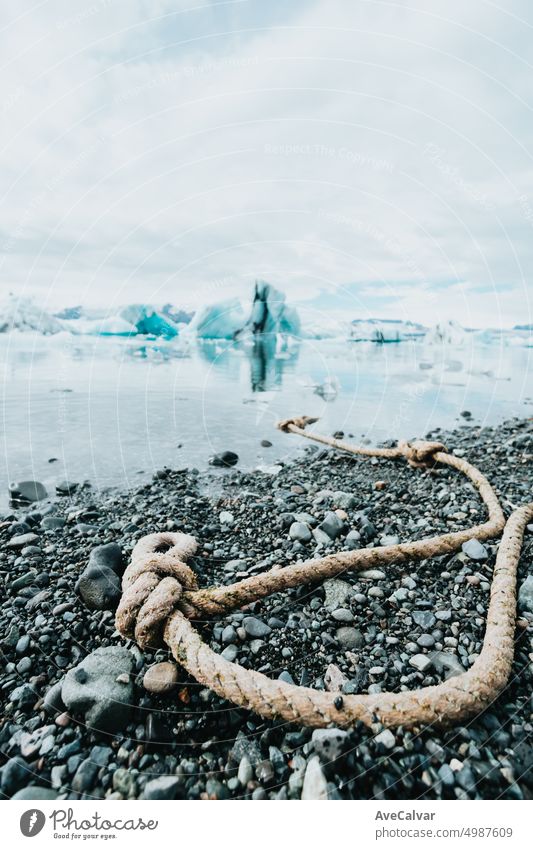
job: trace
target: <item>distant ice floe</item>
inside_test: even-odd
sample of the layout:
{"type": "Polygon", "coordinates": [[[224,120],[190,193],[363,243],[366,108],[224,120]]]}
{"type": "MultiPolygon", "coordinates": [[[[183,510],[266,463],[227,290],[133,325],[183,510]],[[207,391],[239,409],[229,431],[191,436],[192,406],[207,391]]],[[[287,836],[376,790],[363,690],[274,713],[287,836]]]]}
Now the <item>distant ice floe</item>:
{"type": "Polygon", "coordinates": [[[439,322],[429,329],[425,335],[425,342],[434,345],[450,345],[454,347],[459,347],[464,345],[467,341],[468,333],[459,323],[453,320],[439,322]]]}
{"type": "Polygon", "coordinates": [[[350,340],[354,342],[371,342],[381,344],[390,343],[394,343],[423,337],[426,329],[421,325],[409,321],[378,319],[371,318],[366,320],[355,319],[351,325],[350,340]]]}
{"type": "Polygon", "coordinates": [[[35,331],[44,335],[56,334],[64,330],[62,322],[40,307],[36,305],[32,299],[17,297],[10,294],[0,305],[0,333],[8,333],[12,331],[35,331]]]}

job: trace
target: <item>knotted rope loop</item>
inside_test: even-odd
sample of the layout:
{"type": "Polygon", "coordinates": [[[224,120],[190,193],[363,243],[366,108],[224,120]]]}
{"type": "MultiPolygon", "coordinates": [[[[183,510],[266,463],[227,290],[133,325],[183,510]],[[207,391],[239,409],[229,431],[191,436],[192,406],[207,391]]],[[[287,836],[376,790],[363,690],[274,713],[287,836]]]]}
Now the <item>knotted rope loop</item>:
{"type": "Polygon", "coordinates": [[[306,426],[314,423],[318,421],[317,417],[302,416],[300,417],[295,417],[282,420],[277,423],[277,428],[286,433],[290,432],[292,427],[298,428],[304,430],[306,426]]]}
{"type": "Polygon", "coordinates": [[[435,454],[439,452],[446,453],[447,449],[442,443],[422,440],[416,440],[409,442],[403,440],[398,442],[398,448],[402,455],[405,456],[411,466],[417,468],[426,468],[436,463],[435,454]]]}
{"type": "Polygon", "coordinates": [[[130,563],[123,576],[122,585],[123,592],[116,616],[116,629],[125,637],[134,638],[142,648],[162,646],[163,627],[170,614],[178,606],[184,590],[196,590],[198,586],[195,574],[185,561],[193,555],[197,548],[197,543],[193,536],[181,533],[155,533],[146,536],[137,542],[133,550],[130,563]]]}

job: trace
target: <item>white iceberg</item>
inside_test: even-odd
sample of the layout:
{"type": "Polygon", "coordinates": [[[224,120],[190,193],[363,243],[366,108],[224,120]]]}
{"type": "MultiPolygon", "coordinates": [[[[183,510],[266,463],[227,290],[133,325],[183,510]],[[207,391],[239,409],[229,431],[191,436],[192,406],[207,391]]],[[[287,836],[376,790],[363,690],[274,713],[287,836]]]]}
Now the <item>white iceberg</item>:
{"type": "Polygon", "coordinates": [[[83,318],[67,320],[63,322],[66,329],[76,335],[109,336],[131,336],[137,334],[137,327],[120,316],[108,316],[110,317],[92,318],[83,318]]]}
{"type": "Polygon", "coordinates": [[[245,315],[240,301],[236,298],[231,298],[204,307],[196,313],[186,328],[187,333],[196,334],[197,337],[207,339],[233,339],[238,331],[242,328],[245,322],[245,315]]]}
{"type": "Polygon", "coordinates": [[[44,335],[60,333],[64,328],[63,322],[36,305],[32,299],[20,297],[10,294],[6,300],[0,306],[0,333],[8,333],[14,330],[21,331],[36,331],[44,335]]]}
{"type": "Polygon", "coordinates": [[[456,347],[464,345],[467,339],[467,331],[457,322],[452,319],[447,321],[439,322],[429,329],[424,340],[429,344],[436,345],[450,345],[456,347]]]}
{"type": "Polygon", "coordinates": [[[351,341],[358,342],[371,342],[380,344],[393,343],[422,337],[426,331],[423,326],[410,321],[405,321],[393,319],[372,319],[357,319],[352,322],[350,337],[351,341]]]}

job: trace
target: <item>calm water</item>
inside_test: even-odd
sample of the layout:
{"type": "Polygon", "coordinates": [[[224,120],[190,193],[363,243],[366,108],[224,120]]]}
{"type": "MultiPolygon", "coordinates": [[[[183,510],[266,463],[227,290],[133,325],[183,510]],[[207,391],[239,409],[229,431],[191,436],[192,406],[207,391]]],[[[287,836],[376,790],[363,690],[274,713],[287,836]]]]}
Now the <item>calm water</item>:
{"type": "Polygon", "coordinates": [[[326,340],[301,343],[286,351],[276,351],[275,342],[268,337],[253,344],[162,342],[135,343],[122,339],[16,334],[0,337],[0,358],[3,368],[2,422],[3,432],[0,472],[0,501],[4,507],[9,480],[40,479],[52,492],[58,480],[90,481],[96,489],[111,485],[130,488],[162,466],[206,468],[210,454],[227,448],[239,454],[243,468],[290,458],[302,448],[302,440],[278,433],[273,426],[279,418],[302,413],[321,416],[320,428],[325,432],[341,429],[372,441],[421,435],[434,426],[454,427],[462,410],[471,410],[476,424],[496,423],[507,417],[532,415],[531,349],[467,344],[465,348],[432,347],[420,341],[380,346],[326,340]],[[265,438],[274,444],[269,448],[260,447],[265,438]]]}

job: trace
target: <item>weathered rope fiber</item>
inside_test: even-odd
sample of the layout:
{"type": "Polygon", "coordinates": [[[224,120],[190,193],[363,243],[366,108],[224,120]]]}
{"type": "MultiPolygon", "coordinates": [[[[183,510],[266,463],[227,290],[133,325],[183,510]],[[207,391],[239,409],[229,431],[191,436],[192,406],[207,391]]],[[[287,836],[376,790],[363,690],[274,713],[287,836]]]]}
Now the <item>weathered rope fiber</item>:
{"type": "Polygon", "coordinates": [[[152,534],[141,539],[134,548],[131,562],[123,576],[123,595],[116,614],[116,627],[123,636],[134,638],[143,647],[167,643],[177,661],[200,682],[224,698],[267,717],[275,717],[317,727],[329,725],[351,726],[357,719],[369,724],[377,720],[389,726],[458,721],[482,710],[499,694],[508,680],[512,663],[516,604],[516,572],[525,525],[533,518],[533,503],[517,509],[505,524],[505,517],[494,491],[485,477],[465,459],[448,454],[441,443],[424,442],[400,443],[394,448],[360,448],[322,435],[305,432],[305,426],[317,420],[304,417],[280,422],[279,428],[350,453],[394,459],[404,457],[417,468],[441,463],[464,473],[477,488],[489,514],[487,522],[461,531],[407,543],[332,554],[283,568],[278,567],[228,586],[197,589],[195,575],[185,561],[193,555],[197,546],[195,538],[181,533],[152,534]],[[344,571],[456,552],[468,538],[486,539],[497,536],[505,526],[494,570],[483,650],[469,671],[438,685],[407,692],[343,696],[292,685],[226,661],[205,644],[189,620],[203,614],[216,615],[285,589],[332,577],[344,571]]]}

